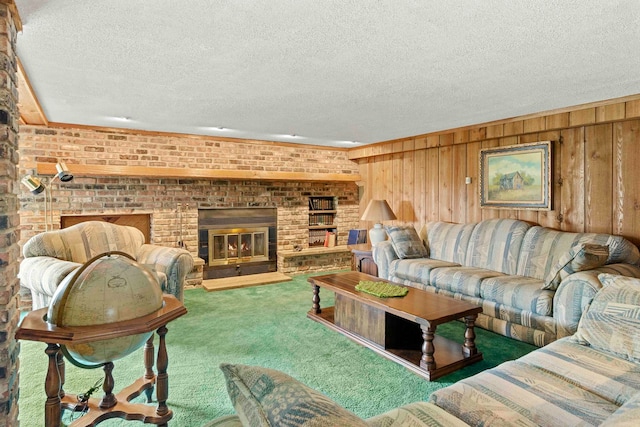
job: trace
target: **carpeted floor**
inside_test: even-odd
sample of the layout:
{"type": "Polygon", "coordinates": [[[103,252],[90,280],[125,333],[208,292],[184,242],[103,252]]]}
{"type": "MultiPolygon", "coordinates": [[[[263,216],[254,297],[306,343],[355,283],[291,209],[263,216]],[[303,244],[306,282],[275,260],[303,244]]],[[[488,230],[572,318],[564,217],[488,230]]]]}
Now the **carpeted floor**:
{"type": "MultiPolygon", "coordinates": [[[[175,413],[170,425],[182,427],[199,426],[216,417],[233,412],[218,365],[223,362],[259,365],[281,370],[325,394],[363,418],[373,416],[398,406],[427,398],[432,391],[470,375],[532,351],[536,347],[478,329],[476,342],[485,360],[433,382],[428,382],[396,364],[307,318],[306,313],[311,306],[311,290],[305,276],[297,276],[290,282],[213,292],[198,289],[185,291],[185,304],[190,313],[168,325],[167,341],[169,360],[169,406],[175,413]]],[[[43,388],[47,362],[42,343],[21,341],[20,366],[20,421],[22,426],[43,426],[45,396],[43,388]]],[[[143,374],[141,350],[114,363],[115,391],[143,374]]],[[[68,363],[65,390],[74,393],[84,392],[102,377],[102,369],[82,370],[68,363]]],[[[459,321],[438,327],[438,333],[462,336],[463,326],[459,321]]],[[[100,426],[134,426],[143,423],[108,420],[100,426]]],[[[321,290],[322,306],[332,305],[330,294],[321,290]]]]}

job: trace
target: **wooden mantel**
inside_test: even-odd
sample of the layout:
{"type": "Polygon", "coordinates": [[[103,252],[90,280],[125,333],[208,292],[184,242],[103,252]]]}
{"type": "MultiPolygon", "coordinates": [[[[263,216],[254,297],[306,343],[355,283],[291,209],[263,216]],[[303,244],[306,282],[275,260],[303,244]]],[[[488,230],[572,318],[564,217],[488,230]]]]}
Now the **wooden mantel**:
{"type": "MultiPolygon", "coordinates": [[[[109,176],[132,177],[160,178],[198,179],[258,180],[265,181],[348,182],[356,182],[361,180],[360,174],[288,172],[244,170],[231,170],[161,167],[133,166],[86,165],[78,164],[68,164],[71,173],[76,176],[109,176]]],[[[56,175],[55,163],[37,163],[37,175],[56,175]]]]}

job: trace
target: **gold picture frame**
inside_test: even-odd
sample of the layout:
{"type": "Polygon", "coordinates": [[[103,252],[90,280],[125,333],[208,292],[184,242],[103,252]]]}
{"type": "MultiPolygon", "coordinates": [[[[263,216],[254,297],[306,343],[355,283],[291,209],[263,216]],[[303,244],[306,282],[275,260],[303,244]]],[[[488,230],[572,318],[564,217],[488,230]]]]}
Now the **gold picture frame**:
{"type": "Polygon", "coordinates": [[[500,147],[480,149],[480,204],[482,208],[552,210],[552,182],[552,141],[541,141],[537,142],[500,147]]]}

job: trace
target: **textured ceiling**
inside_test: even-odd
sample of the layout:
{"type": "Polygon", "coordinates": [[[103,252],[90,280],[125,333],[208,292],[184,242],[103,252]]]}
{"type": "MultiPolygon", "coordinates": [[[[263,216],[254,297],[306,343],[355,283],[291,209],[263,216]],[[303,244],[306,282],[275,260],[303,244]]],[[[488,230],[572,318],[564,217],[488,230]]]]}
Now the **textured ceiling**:
{"type": "Polygon", "coordinates": [[[18,37],[18,55],[47,119],[52,122],[350,147],[640,93],[640,4],[637,0],[485,1],[453,0],[444,1],[294,0],[246,1],[104,0],[15,0],[24,26],[18,37]]]}

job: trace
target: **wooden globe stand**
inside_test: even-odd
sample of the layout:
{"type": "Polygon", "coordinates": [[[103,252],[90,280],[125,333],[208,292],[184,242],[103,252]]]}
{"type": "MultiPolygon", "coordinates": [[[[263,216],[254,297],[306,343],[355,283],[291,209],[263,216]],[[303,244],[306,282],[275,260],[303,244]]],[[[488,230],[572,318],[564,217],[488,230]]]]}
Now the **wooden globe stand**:
{"type": "Polygon", "coordinates": [[[23,320],[16,332],[16,339],[44,342],[48,345],[45,351],[49,360],[45,386],[47,398],[45,405],[45,427],[61,427],[63,410],[87,412],[72,422],[69,427],[85,427],[94,426],[107,419],[118,418],[141,421],[148,424],[167,426],[174,413],[166,405],[168,397],[168,358],[165,341],[167,331],[166,324],[188,312],[183,304],[171,295],[163,295],[163,306],[155,312],[146,316],[126,321],[96,326],[61,327],[46,323],[47,308],[30,312],[23,320]],[[90,398],[84,402],[76,395],[66,394],[63,388],[65,380],[64,360],[60,346],[87,343],[145,333],[155,331],[159,337],[157,358],[154,358],[153,334],[147,341],[144,348],[144,375],[118,393],[114,394],[113,362],[109,362],[104,365],[105,378],[102,387],[104,394],[101,399],[90,398]],[[149,403],[155,384],[157,407],[141,403],[130,403],[130,401],[144,392],[149,403]],[[157,376],[153,370],[154,361],[157,365],[157,376]]]}

